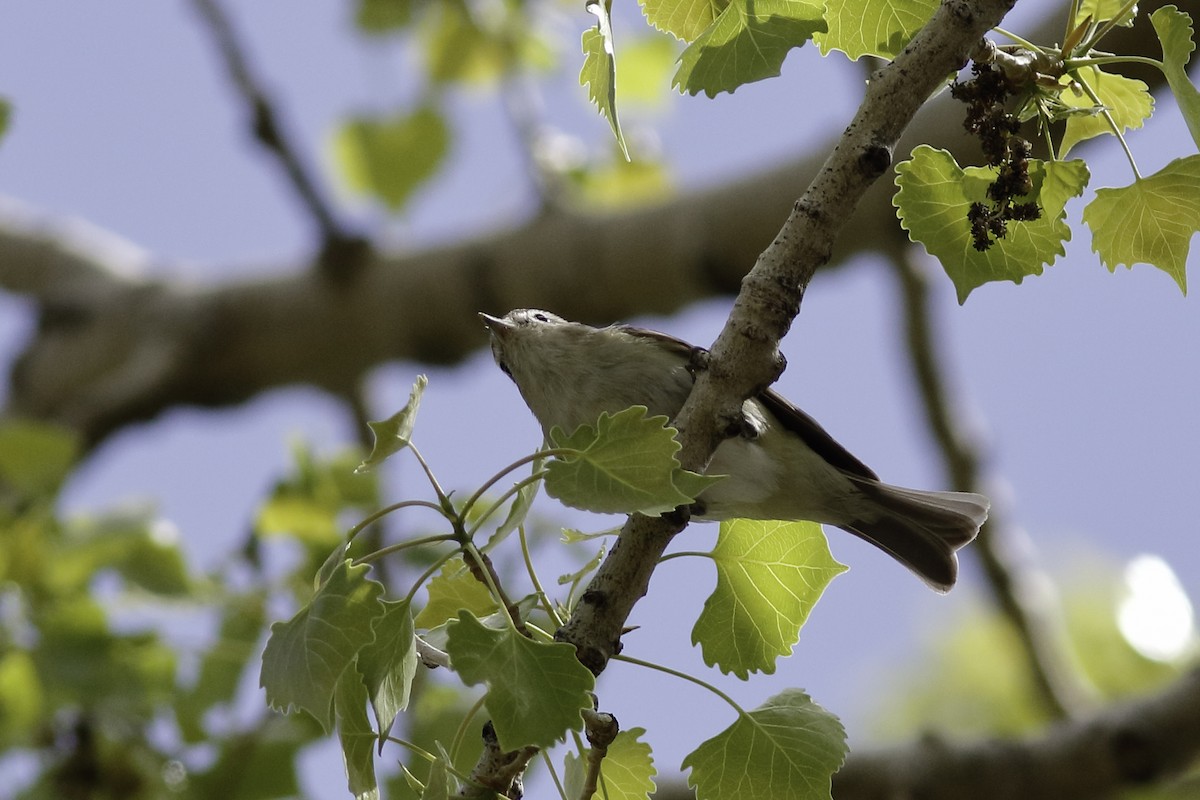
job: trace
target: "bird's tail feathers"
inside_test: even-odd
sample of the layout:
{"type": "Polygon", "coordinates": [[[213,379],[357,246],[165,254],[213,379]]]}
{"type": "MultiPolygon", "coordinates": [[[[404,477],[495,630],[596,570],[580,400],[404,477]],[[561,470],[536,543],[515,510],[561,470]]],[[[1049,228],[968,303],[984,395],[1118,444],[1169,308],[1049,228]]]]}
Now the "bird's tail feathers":
{"type": "Polygon", "coordinates": [[[958,566],[955,551],[973,540],[987,517],[990,502],[982,494],[916,490],[885,484],[867,479],[852,477],[866,503],[862,514],[841,527],[887,552],[910,569],[935,590],[945,593],[955,584],[958,566]]]}

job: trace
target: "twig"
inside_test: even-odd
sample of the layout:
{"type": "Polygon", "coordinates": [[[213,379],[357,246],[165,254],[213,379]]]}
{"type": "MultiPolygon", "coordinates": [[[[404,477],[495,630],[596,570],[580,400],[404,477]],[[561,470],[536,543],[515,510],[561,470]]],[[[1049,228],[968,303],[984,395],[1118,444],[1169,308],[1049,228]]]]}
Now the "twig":
{"type": "MultiPolygon", "coordinates": [[[[995,602],[1016,630],[1030,673],[1043,704],[1056,717],[1070,716],[1091,704],[1092,694],[1065,650],[1065,633],[1050,579],[1028,554],[1033,550],[1022,531],[1007,523],[1000,498],[993,496],[989,519],[971,550],[978,555],[995,602]]],[[[937,442],[946,471],[954,488],[961,491],[980,491],[984,449],[954,402],[943,369],[945,357],[937,352],[938,335],[928,301],[928,284],[923,261],[911,246],[894,250],[889,260],[898,276],[903,298],[905,336],[910,364],[931,434],[937,442]]]]}
{"type": "Polygon", "coordinates": [[[252,130],[256,139],[277,159],[304,206],[315,222],[322,238],[322,250],[319,262],[326,270],[336,265],[343,271],[360,263],[370,252],[369,244],[364,238],[347,230],[338,220],[334,212],[306,168],[299,154],[300,150],[284,131],[278,113],[259,79],[253,72],[245,55],[245,50],[218,0],[191,0],[200,17],[207,25],[217,45],[231,80],[250,110],[252,130]]]}
{"type": "Polygon", "coordinates": [[[619,732],[619,723],[614,715],[585,709],[581,711],[584,720],[588,742],[591,746],[587,754],[587,769],[582,789],[579,793],[578,800],[589,800],[597,793],[602,764],[609,748],[619,732]]]}

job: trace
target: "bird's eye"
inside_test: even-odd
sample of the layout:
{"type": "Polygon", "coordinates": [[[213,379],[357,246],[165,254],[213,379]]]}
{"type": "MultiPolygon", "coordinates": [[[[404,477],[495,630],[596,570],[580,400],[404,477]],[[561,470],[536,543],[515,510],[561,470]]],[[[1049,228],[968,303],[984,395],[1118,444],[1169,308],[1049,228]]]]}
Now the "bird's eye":
{"type": "Polygon", "coordinates": [[[546,314],[541,313],[537,313],[533,315],[535,320],[545,323],[550,321],[546,314]]]}

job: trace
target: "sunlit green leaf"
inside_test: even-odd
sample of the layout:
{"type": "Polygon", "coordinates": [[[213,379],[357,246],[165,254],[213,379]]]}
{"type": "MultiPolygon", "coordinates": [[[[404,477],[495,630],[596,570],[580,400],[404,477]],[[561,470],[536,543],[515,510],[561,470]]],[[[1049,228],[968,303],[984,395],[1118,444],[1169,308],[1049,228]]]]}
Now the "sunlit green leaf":
{"type": "Polygon", "coordinates": [[[277,710],[286,711],[293,707],[308,711],[328,731],[333,721],[332,706],[337,681],[362,649],[374,640],[373,622],[385,612],[380,597],[384,589],[379,583],[366,579],[368,568],[364,565],[354,566],[346,559],[330,576],[329,580],[318,589],[309,603],[290,620],[273,624],[263,657],[259,684],[266,689],[268,703],[277,710]]]}
{"type": "MultiPolygon", "coordinates": [[[[647,731],[640,727],[620,731],[608,749],[601,763],[601,772],[596,793],[592,797],[601,800],[646,800],[651,797],[656,787],[653,778],[658,773],[654,766],[650,746],[638,739],[647,731]]],[[[579,798],[582,792],[586,771],[586,760],[572,751],[565,756],[564,783],[569,798],[579,798]]]]}
{"type": "Polygon", "coordinates": [[[1168,273],[1185,293],[1187,288],[1186,266],[1191,239],[1200,227],[1200,154],[1173,161],[1157,173],[1137,180],[1128,187],[1098,189],[1094,200],[1084,209],[1083,220],[1093,232],[1092,248],[1112,272],[1121,264],[1131,267],[1136,263],[1148,263],[1168,273]]]}
{"type": "Polygon", "coordinates": [[[407,601],[389,602],[384,601],[384,612],[374,623],[375,640],[363,648],[358,657],[357,668],[367,688],[379,727],[379,736],[386,736],[397,714],[407,707],[417,664],[412,615],[407,601]]]}
{"type": "Polygon", "coordinates": [[[886,2],[874,2],[870,0],[827,0],[825,17],[829,31],[815,33],[814,40],[824,55],[838,49],[854,61],[867,54],[890,60],[898,55],[913,37],[932,17],[939,4],[937,0],[890,0],[886,2]]]}
{"type": "Polygon", "coordinates": [[[595,676],[577,660],[573,644],[536,642],[521,635],[510,627],[497,630],[486,628],[472,615],[461,611],[458,618],[449,625],[447,647],[453,667],[466,684],[485,684],[488,690],[485,702],[502,750],[509,751],[525,746],[550,747],[570,730],[582,728],[581,709],[590,708],[595,676]]]}
{"type": "Polygon", "coordinates": [[[705,663],[746,680],[750,672],[774,673],[776,658],[788,655],[812,609],[831,580],[848,568],[833,559],[819,523],[734,520],[723,522],[712,556],[718,575],[717,587],[705,604],[692,632],[692,643],[701,645],[705,663]]]}
{"type": "Polygon", "coordinates": [[[355,20],[359,29],[368,34],[388,34],[407,27],[412,21],[415,2],[411,0],[358,0],[355,20]]]}
{"type": "Polygon", "coordinates": [[[815,703],[801,690],[791,689],[778,694],[754,710],[740,715],[730,727],[702,744],[684,759],[683,768],[690,770],[687,783],[695,789],[698,800],[722,800],[733,797],[743,800],[831,800],[831,775],[841,767],[847,751],[844,729],[837,718],[815,703]]]}
{"type": "Polygon", "coordinates": [[[818,0],[732,0],[709,27],[683,51],[673,83],[681,91],[694,95],[702,91],[711,98],[720,92],[731,92],[744,84],[779,75],[782,64],[789,51],[806,43],[816,32],[824,30],[823,3],[818,0]]]}
{"type": "Polygon", "coordinates": [[[639,0],[641,6],[648,22],[656,28],[686,42],[692,42],[708,29],[728,4],[728,0],[639,0]]]}
{"type": "Polygon", "coordinates": [[[1160,41],[1163,51],[1164,73],[1197,148],[1200,148],[1200,92],[1187,76],[1186,65],[1195,47],[1191,17],[1171,4],[1160,8],[1149,16],[1160,41]]]}
{"type": "Polygon", "coordinates": [[[461,558],[454,558],[447,562],[440,572],[427,585],[428,601],[425,606],[417,615],[414,622],[416,628],[424,630],[435,628],[458,616],[459,610],[465,610],[478,617],[486,617],[500,607],[490,593],[487,586],[475,578],[461,558]]]}
{"type": "Polygon", "coordinates": [[[0,747],[7,749],[14,745],[24,745],[33,740],[37,727],[42,723],[45,712],[45,698],[34,660],[29,653],[21,650],[10,650],[0,655],[0,709],[4,710],[0,717],[0,747]]]}
{"type": "Polygon", "coordinates": [[[608,121],[623,156],[628,160],[629,154],[621,128],[616,103],[616,72],[615,49],[609,13],[610,0],[589,0],[586,5],[587,10],[598,18],[595,29],[585,30],[582,37],[582,46],[584,62],[580,75],[580,86],[587,86],[589,99],[608,121]]]}
{"type": "Polygon", "coordinates": [[[659,34],[649,33],[635,38],[622,45],[620,60],[616,62],[616,83],[620,87],[622,104],[638,103],[649,106],[660,105],[669,95],[668,79],[680,50],[673,38],[659,34]]]}
{"type": "Polygon", "coordinates": [[[672,193],[673,187],[668,169],[662,162],[654,159],[640,157],[635,161],[627,161],[622,158],[615,158],[569,174],[574,187],[577,191],[579,204],[600,209],[626,209],[663,200],[672,193]]]}
{"type": "Polygon", "coordinates": [[[647,417],[645,406],[634,406],[615,415],[602,414],[596,426],[582,425],[567,437],[560,428],[551,429],[550,436],[552,447],[575,452],[561,455],[547,464],[546,489],[549,495],[572,507],[603,513],[630,513],[659,514],[692,502],[698,492],[720,478],[686,478],[676,457],[680,446],[665,416],[647,417]],[[681,482],[691,491],[683,492],[681,482]]]}
{"type": "Polygon", "coordinates": [[[418,375],[410,392],[409,399],[403,408],[388,419],[377,422],[367,422],[374,436],[374,443],[371,453],[357,468],[356,472],[363,472],[373,468],[395,453],[406,448],[410,445],[417,412],[424,392],[428,384],[426,375],[418,375]]]}
{"type": "MultiPolygon", "coordinates": [[[[1138,80],[1104,72],[1095,67],[1086,67],[1077,71],[1078,79],[1087,84],[1097,95],[1113,121],[1121,131],[1140,128],[1153,112],[1154,101],[1146,84],[1138,80]]],[[[1104,116],[1100,113],[1090,114],[1074,114],[1068,118],[1060,147],[1059,157],[1064,158],[1073,146],[1079,142],[1104,134],[1114,134],[1104,116]]],[[[1085,109],[1094,107],[1092,99],[1084,92],[1077,94],[1070,88],[1066,88],[1058,97],[1066,106],[1085,109]]]]}
{"type": "Polygon", "coordinates": [[[896,184],[900,188],[894,199],[903,227],[938,260],[955,284],[960,304],[974,289],[990,281],[1009,280],[1019,284],[1027,275],[1040,275],[1044,267],[1066,251],[1063,243],[1070,239],[1070,229],[1064,222],[1066,201],[1082,192],[1090,176],[1083,161],[1043,162],[1031,158],[1029,168],[1034,190],[1021,201],[1036,201],[1043,212],[1038,220],[1008,223],[1008,235],[983,252],[974,249],[967,215],[971,203],[987,201],[987,188],[995,178],[996,170],[985,167],[960,168],[948,152],[921,145],[914,149],[911,159],[898,165],[896,184]]]}
{"type": "MultiPolygon", "coordinates": [[[[1090,16],[1093,23],[1100,23],[1117,18],[1125,8],[1128,0],[1081,0],[1075,22],[1081,22],[1090,16]]],[[[1132,24],[1137,12],[1136,4],[1132,9],[1126,12],[1119,23],[1127,26],[1132,24]]]]}
{"type": "Polygon", "coordinates": [[[450,130],[440,111],[432,105],[425,105],[409,114],[400,113],[389,117],[373,116],[350,117],[336,133],[332,144],[334,161],[346,186],[353,192],[382,202],[389,210],[396,212],[405,207],[415,191],[429,181],[440,169],[450,150],[450,130]]]}
{"type": "Polygon", "coordinates": [[[374,766],[374,752],[376,741],[376,733],[372,728],[366,712],[367,693],[355,669],[350,668],[343,671],[336,685],[334,704],[336,727],[345,765],[350,793],[357,800],[378,800],[379,795],[374,766]]]}

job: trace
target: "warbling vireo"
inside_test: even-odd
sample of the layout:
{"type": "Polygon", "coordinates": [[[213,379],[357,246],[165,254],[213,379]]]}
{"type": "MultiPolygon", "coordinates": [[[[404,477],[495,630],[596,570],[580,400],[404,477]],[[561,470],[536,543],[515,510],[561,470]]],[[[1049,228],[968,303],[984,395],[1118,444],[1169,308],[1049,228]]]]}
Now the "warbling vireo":
{"type": "MultiPolygon", "coordinates": [[[[957,578],[956,550],[973,540],[988,513],[989,501],[980,494],[924,491],[888,485],[829,435],[817,422],[770,388],[744,402],[742,433],[720,443],[706,471],[729,476],[701,493],[693,516],[702,519],[808,520],[840,527],[886,551],[941,593],[950,589],[957,578]]],[[[514,382],[546,434],[556,425],[569,433],[582,424],[595,424],[603,412],[616,413],[636,404],[647,406],[649,414],[675,418],[693,387],[696,348],[667,334],[621,325],[596,328],[535,309],[518,309],[500,318],[480,314],[491,333],[492,351],[499,366],[514,382]]]]}

